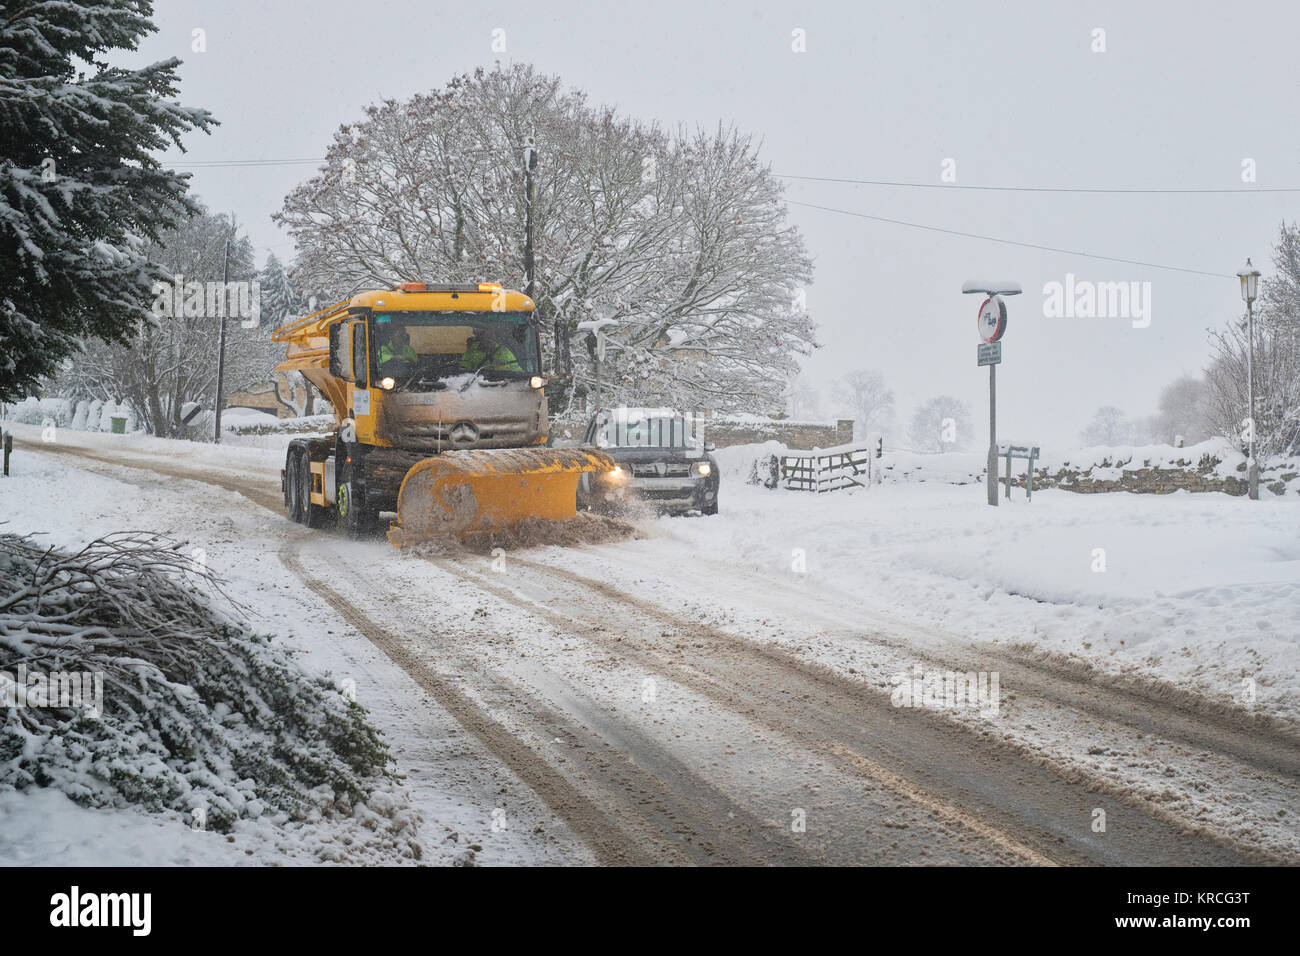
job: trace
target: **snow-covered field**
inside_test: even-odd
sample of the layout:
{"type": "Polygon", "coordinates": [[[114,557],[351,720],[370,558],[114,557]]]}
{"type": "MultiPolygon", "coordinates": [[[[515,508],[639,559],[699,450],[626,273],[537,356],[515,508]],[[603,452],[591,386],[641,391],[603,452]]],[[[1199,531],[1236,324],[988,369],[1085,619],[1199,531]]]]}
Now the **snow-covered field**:
{"type": "MultiPolygon", "coordinates": [[[[644,539],[571,552],[551,547],[536,554],[542,563],[606,576],[642,596],[695,608],[739,632],[753,633],[765,619],[862,616],[840,639],[811,641],[791,630],[783,638],[800,654],[880,683],[900,659],[872,634],[916,636],[942,665],[944,648],[980,646],[1077,660],[1107,672],[1162,682],[1225,707],[1300,722],[1300,497],[1254,501],[1218,494],[1128,495],[1040,491],[1029,504],[1020,491],[996,510],[985,505],[983,485],[911,480],[820,496],[748,486],[740,477],[742,453],[724,451],[721,514],[715,518],[648,520],[644,539]]],[[[358,698],[391,743],[414,808],[425,820],[422,841],[428,862],[587,862],[590,854],[506,769],[475,747],[473,740],[378,649],[355,636],[287,571],[277,556],[284,541],[310,540],[312,535],[232,491],[170,478],[118,480],[102,462],[90,473],[71,457],[19,449],[12,478],[0,481],[0,514],[13,532],[40,532],[49,543],[71,544],[126,527],[172,532],[206,549],[209,562],[269,626],[303,648],[305,665],[356,683],[358,698]],[[489,811],[502,787],[511,793],[512,829],[494,831],[489,811]]],[[[320,829],[291,839],[269,828],[245,827],[231,844],[219,835],[190,832],[181,821],[81,809],[54,795],[0,795],[0,860],[19,862],[139,862],[144,846],[163,848],[150,862],[313,862],[331,837],[320,829]],[[29,849],[44,840],[44,855],[29,849]]],[[[277,489],[285,435],[250,439],[250,445],[218,447],[132,436],[80,433],[59,438],[104,453],[120,449],[277,489]]],[[[1064,723],[1043,746],[1064,749],[1077,728],[1064,723]]],[[[361,545],[368,561],[388,560],[387,545],[361,545]]],[[[18,426],[19,438],[39,442],[40,428],[18,426]]],[[[327,581],[334,567],[314,568],[327,581]]]]}
{"type": "Polygon", "coordinates": [[[1076,494],[1058,490],[1038,491],[1028,503],[1020,489],[995,509],[984,504],[984,484],[954,485],[934,479],[817,496],[757,488],[731,481],[722,500],[728,521],[712,525],[678,523],[674,532],[745,567],[789,569],[799,561],[811,590],[833,589],[909,622],[983,640],[1016,643],[1087,661],[1106,670],[1139,673],[1166,680],[1227,703],[1241,702],[1246,679],[1255,681],[1255,708],[1300,720],[1300,497],[1250,500],[1221,494],[1076,494]]]}

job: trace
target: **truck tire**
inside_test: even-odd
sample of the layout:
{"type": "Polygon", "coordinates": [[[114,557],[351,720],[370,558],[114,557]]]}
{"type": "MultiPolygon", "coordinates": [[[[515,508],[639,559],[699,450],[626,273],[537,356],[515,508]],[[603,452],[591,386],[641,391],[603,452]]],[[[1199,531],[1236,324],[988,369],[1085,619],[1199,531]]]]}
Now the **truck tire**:
{"type": "Polygon", "coordinates": [[[329,508],[312,504],[310,499],[311,491],[311,482],[310,459],[309,455],[305,451],[298,456],[298,479],[297,483],[299,494],[301,523],[310,528],[319,528],[325,524],[330,513],[329,508]]]}
{"type": "Polygon", "coordinates": [[[299,462],[302,457],[301,452],[297,449],[291,448],[287,455],[285,474],[285,493],[286,513],[290,520],[296,523],[303,523],[302,500],[299,473],[299,462]]]}
{"type": "Polygon", "coordinates": [[[337,484],[336,491],[336,513],[339,526],[351,538],[355,540],[369,538],[375,534],[378,526],[378,516],[371,502],[367,501],[367,497],[364,484],[355,481],[352,472],[352,465],[348,465],[337,484]]]}

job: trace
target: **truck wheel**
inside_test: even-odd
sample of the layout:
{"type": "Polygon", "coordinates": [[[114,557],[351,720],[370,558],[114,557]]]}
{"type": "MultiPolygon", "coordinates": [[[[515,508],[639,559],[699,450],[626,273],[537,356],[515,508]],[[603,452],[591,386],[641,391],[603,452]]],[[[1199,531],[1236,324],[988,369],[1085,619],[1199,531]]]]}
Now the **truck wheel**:
{"type": "Polygon", "coordinates": [[[303,519],[301,503],[302,499],[299,472],[299,462],[303,456],[296,450],[291,449],[286,462],[285,487],[286,512],[290,520],[296,523],[303,523],[303,519]]]}
{"type": "Polygon", "coordinates": [[[300,500],[300,509],[302,516],[302,523],[309,528],[319,528],[323,523],[322,511],[326,513],[326,509],[311,503],[311,481],[310,459],[309,455],[304,453],[299,456],[299,479],[298,484],[300,500]]]}
{"type": "Polygon", "coordinates": [[[351,539],[364,539],[374,535],[377,527],[377,517],[364,499],[364,493],[358,493],[351,481],[339,481],[336,491],[336,510],[339,524],[351,539]]]}

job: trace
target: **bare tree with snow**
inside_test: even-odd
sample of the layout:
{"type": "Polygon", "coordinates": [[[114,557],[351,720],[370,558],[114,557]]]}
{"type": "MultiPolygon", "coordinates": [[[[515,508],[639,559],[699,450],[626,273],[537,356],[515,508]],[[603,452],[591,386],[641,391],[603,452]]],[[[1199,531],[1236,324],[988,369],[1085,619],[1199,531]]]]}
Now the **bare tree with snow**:
{"type": "Polygon", "coordinates": [[[860,369],[848,373],[835,383],[832,391],[836,402],[853,418],[855,438],[865,439],[873,435],[884,433],[892,425],[894,412],[894,392],[887,387],[882,373],[876,370],[860,369]]]}
{"type": "Polygon", "coordinates": [[[1153,437],[1157,442],[1173,444],[1180,438],[1188,445],[1198,443],[1210,437],[1212,432],[1208,419],[1208,386],[1204,377],[1196,375],[1183,375],[1168,384],[1161,390],[1158,402],[1158,411],[1152,422],[1153,437]]]}
{"type": "MultiPolygon", "coordinates": [[[[181,421],[181,408],[191,400],[210,408],[214,400],[220,319],[210,315],[150,315],[140,320],[132,344],[83,343],[82,351],[63,370],[57,384],[64,393],[79,397],[127,400],[136,411],[141,425],[156,435],[180,437],[187,433],[181,421]]],[[[246,236],[238,235],[228,216],[202,211],[163,233],[145,249],[151,262],[168,276],[181,278],[182,284],[218,282],[223,278],[226,240],[230,239],[229,277],[233,281],[250,281],[255,277],[252,248],[246,236]]],[[[270,342],[268,322],[246,330],[238,317],[226,321],[226,388],[229,393],[270,378],[275,365],[283,358],[283,347],[270,342]]]]}
{"type": "Polygon", "coordinates": [[[755,141],[734,129],[670,132],[589,105],[581,94],[523,64],[459,77],[440,90],[370,107],[361,120],[338,130],[321,173],[291,192],[277,215],[301,248],[296,271],[302,283],[342,295],[355,288],[405,281],[495,280],[523,288],[524,146],[533,137],[540,152],[534,200],[538,318],[572,340],[570,351],[579,361],[566,400],[592,387],[594,368],[582,358],[579,321],[610,318],[603,390],[608,401],[667,402],[697,408],[778,411],[796,362],[814,346],[813,321],[800,304],[799,290],[811,281],[811,264],[798,231],[786,221],[781,184],[758,158],[755,141]]]}
{"type": "Polygon", "coordinates": [[[931,453],[957,451],[967,447],[973,436],[969,406],[952,396],[940,395],[927,401],[916,409],[909,428],[909,439],[916,451],[931,453]]]}
{"type": "Polygon", "coordinates": [[[1110,446],[1127,444],[1131,442],[1133,431],[1122,409],[1114,406],[1103,406],[1098,408],[1092,420],[1081,433],[1080,438],[1087,445],[1103,445],[1110,446]]]}

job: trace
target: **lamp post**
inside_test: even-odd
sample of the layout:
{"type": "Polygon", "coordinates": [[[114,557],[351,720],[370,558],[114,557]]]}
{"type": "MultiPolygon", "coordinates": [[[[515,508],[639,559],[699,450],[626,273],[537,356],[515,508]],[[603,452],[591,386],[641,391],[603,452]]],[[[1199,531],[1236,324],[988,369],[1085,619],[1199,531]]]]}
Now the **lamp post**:
{"type": "Polygon", "coordinates": [[[1247,306],[1248,332],[1248,386],[1249,416],[1247,420],[1249,448],[1248,475],[1248,495],[1251,500],[1258,500],[1258,468],[1255,452],[1255,435],[1256,427],[1253,364],[1254,341],[1253,332],[1253,303],[1257,294],[1258,279],[1261,273],[1254,267],[1248,257],[1245,264],[1238,272],[1242,297],[1247,306]]]}

